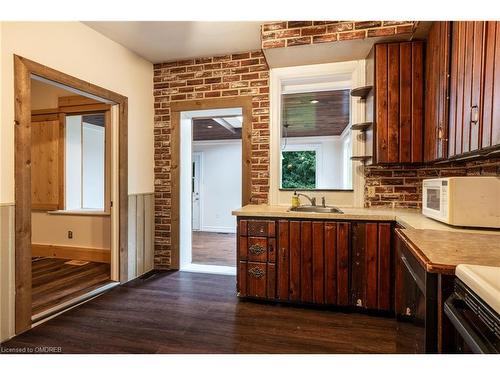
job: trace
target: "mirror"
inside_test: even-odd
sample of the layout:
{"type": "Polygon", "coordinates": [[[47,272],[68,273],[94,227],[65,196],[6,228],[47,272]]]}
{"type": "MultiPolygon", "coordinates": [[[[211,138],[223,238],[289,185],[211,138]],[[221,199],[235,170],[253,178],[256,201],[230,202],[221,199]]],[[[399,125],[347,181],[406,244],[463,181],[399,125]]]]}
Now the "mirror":
{"type": "Polygon", "coordinates": [[[350,125],[350,89],[339,89],[338,90],[283,93],[281,97],[281,157],[280,172],[281,176],[280,185],[281,190],[352,190],[352,161],[350,160],[352,147],[350,125]]]}

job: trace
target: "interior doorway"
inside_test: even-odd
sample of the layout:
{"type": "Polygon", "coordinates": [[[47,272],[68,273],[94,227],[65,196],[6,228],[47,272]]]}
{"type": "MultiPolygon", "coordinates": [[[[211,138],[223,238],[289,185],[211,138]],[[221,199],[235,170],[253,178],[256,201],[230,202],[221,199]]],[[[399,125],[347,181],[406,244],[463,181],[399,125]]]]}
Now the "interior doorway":
{"type": "Polygon", "coordinates": [[[127,275],[127,143],[127,98],[19,56],[14,56],[15,75],[15,169],[15,260],[15,317],[16,335],[28,329],[35,323],[94,296],[115,285],[127,275]],[[70,240],[86,241],[87,245],[71,246],[70,240]],[[102,243],[102,247],[91,246],[95,242],[102,243]],[[67,229],[68,225],[76,230],[67,229]]]}
{"type": "Polygon", "coordinates": [[[241,107],[234,107],[181,112],[181,119],[181,240],[181,270],[187,271],[232,274],[236,274],[236,218],[231,214],[233,210],[241,206],[242,174],[242,136],[243,116],[241,107]],[[185,191],[182,186],[189,184],[190,197],[185,191]]]}
{"type": "Polygon", "coordinates": [[[31,174],[31,226],[32,320],[35,322],[66,306],[72,301],[112,283],[111,270],[111,113],[111,105],[101,101],[76,94],[68,88],[50,81],[31,77],[31,153],[32,157],[31,174]]]}

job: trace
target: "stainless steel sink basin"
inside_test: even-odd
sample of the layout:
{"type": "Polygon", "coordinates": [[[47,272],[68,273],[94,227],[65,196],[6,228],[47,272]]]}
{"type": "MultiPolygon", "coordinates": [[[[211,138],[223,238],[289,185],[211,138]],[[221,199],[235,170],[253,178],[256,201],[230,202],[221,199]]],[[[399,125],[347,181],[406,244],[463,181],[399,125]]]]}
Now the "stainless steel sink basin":
{"type": "Polygon", "coordinates": [[[327,213],[338,213],[342,214],[344,212],[339,209],[335,207],[325,206],[327,207],[319,206],[303,205],[298,207],[292,208],[290,208],[289,211],[294,212],[308,212],[327,213]]]}

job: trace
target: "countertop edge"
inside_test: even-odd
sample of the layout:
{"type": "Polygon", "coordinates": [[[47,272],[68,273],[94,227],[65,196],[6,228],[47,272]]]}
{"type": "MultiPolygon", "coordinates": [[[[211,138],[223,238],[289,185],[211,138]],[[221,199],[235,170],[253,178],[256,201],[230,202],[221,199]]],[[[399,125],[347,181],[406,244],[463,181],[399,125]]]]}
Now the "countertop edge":
{"type": "Polygon", "coordinates": [[[406,235],[402,229],[395,229],[396,233],[401,240],[406,244],[408,248],[416,258],[419,263],[425,268],[426,272],[440,274],[450,275],[454,275],[456,267],[444,264],[440,264],[431,262],[424,252],[409,239],[406,235]]]}

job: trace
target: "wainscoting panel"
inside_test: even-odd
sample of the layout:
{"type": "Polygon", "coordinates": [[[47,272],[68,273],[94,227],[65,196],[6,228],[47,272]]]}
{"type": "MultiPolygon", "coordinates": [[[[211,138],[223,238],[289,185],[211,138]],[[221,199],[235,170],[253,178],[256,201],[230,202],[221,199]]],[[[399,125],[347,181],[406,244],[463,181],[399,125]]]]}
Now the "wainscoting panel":
{"type": "Polygon", "coordinates": [[[143,194],[129,195],[129,216],[128,220],[129,230],[129,255],[128,259],[129,263],[129,273],[128,278],[129,280],[140,276],[145,273],[153,269],[153,260],[154,212],[154,202],[153,193],[148,194],[143,194]]]}
{"type": "Polygon", "coordinates": [[[14,294],[15,286],[15,261],[14,242],[15,238],[14,213],[14,205],[4,204],[0,203],[0,342],[5,341],[14,335],[15,298],[14,294]]]}

